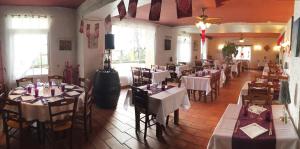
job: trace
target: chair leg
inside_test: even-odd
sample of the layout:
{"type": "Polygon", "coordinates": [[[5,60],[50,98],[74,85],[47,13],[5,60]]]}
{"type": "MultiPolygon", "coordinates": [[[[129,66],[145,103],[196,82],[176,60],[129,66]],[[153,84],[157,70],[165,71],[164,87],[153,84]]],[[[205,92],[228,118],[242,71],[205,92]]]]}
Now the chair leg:
{"type": "Polygon", "coordinates": [[[69,141],[70,147],[70,149],[72,149],[72,145],[73,147],[72,142],[72,129],[71,127],[69,139],[70,143],[69,141]]]}
{"type": "Polygon", "coordinates": [[[137,110],[136,108],[135,113],[135,120],[136,126],[135,124],[136,131],[140,131],[140,114],[137,110]]]}
{"type": "Polygon", "coordinates": [[[9,149],[10,147],[10,139],[8,129],[8,127],[4,119],[3,122],[3,128],[6,138],[6,148],[9,149]]]}
{"type": "Polygon", "coordinates": [[[88,139],[87,130],[88,132],[87,127],[87,117],[85,114],[83,122],[84,124],[84,131],[85,139],[87,142],[88,139]]]}
{"type": "Polygon", "coordinates": [[[146,140],[147,134],[147,125],[149,121],[149,116],[150,115],[146,114],[145,119],[145,125],[144,136],[144,140],[146,140]]]}
{"type": "Polygon", "coordinates": [[[92,113],[90,113],[89,120],[89,131],[92,132],[92,113]]]}

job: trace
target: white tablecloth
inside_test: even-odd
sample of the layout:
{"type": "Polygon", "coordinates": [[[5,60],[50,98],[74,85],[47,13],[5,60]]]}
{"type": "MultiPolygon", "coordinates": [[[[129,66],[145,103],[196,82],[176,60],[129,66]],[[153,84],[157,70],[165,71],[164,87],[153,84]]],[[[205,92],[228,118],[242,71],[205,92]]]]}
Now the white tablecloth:
{"type": "MultiPolygon", "coordinates": [[[[185,87],[174,87],[172,88],[150,96],[149,101],[149,111],[156,114],[156,121],[161,124],[165,126],[166,122],[166,117],[173,112],[181,107],[182,108],[186,110],[190,108],[190,104],[186,89],[185,87]]],[[[132,104],[132,94],[131,90],[128,90],[124,104],[125,111],[126,110],[127,110],[129,105],[130,106],[134,106],[132,104]]],[[[145,86],[143,86],[139,88],[145,88],[145,86]]]]}
{"type": "Polygon", "coordinates": [[[196,77],[193,75],[189,75],[191,76],[183,76],[182,79],[182,85],[183,85],[187,88],[185,89],[206,91],[206,94],[209,94],[211,90],[211,84],[210,86],[211,79],[209,75],[202,77],[196,77]]]}
{"type": "Polygon", "coordinates": [[[251,83],[251,81],[246,81],[243,86],[240,92],[238,100],[238,104],[241,104],[242,106],[242,95],[248,95],[248,83],[251,83]]]}
{"type": "MultiPolygon", "coordinates": [[[[208,144],[207,149],[231,149],[232,147],[232,137],[235,126],[241,107],[241,105],[229,104],[220,120],[217,125],[210,139],[208,144]]],[[[300,148],[299,143],[299,139],[294,127],[290,119],[289,119],[287,124],[285,124],[279,119],[282,115],[282,111],[283,107],[282,105],[272,105],[272,113],[274,121],[274,126],[276,137],[276,149],[298,149],[300,148]]]]}
{"type": "Polygon", "coordinates": [[[152,72],[152,83],[159,83],[166,80],[166,78],[171,78],[170,73],[169,71],[163,71],[157,70],[157,72],[152,72]]]}
{"type": "Polygon", "coordinates": [[[181,72],[185,70],[189,70],[189,65],[179,65],[181,66],[176,66],[176,70],[175,72],[179,78],[180,75],[181,77],[181,72]]]}
{"type": "MultiPolygon", "coordinates": [[[[22,110],[22,117],[28,121],[34,120],[38,120],[42,122],[50,120],[49,119],[49,109],[48,105],[44,105],[40,100],[38,102],[32,103],[22,102],[21,106],[22,110]]],[[[85,92],[83,92],[78,98],[77,109],[81,108],[84,104],[85,92]]],[[[45,89],[39,87],[39,96],[51,97],[50,96],[45,94],[49,94],[49,88],[45,88],[45,89]]],[[[46,99],[49,100],[51,103],[51,101],[55,101],[59,99],[60,98],[53,97],[46,99]]],[[[59,95],[63,93],[59,90],[61,89],[56,88],[55,95],[59,95]]],[[[18,95],[9,95],[9,98],[12,99],[18,95]]],[[[13,109],[9,107],[4,107],[12,110],[14,110],[13,109]]],[[[32,91],[32,96],[34,92],[35,91],[32,91]]],[[[79,90],[83,91],[85,90],[81,89],[79,90]]],[[[56,109],[59,110],[61,109],[56,109]]],[[[62,108],[61,110],[63,110],[62,108]]]]}
{"type": "Polygon", "coordinates": [[[238,64],[236,63],[232,65],[231,66],[231,72],[236,72],[234,73],[238,74],[238,64]]]}

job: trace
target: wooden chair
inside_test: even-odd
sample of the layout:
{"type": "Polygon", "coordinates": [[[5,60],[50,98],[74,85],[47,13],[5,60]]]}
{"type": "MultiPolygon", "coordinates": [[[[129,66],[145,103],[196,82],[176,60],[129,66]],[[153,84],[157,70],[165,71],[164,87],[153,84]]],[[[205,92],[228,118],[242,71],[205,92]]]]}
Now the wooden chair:
{"type": "MultiPolygon", "coordinates": [[[[75,114],[77,106],[77,98],[67,98],[53,102],[49,102],[48,104],[49,110],[50,121],[46,123],[46,126],[45,135],[48,136],[49,141],[51,140],[55,141],[60,138],[58,138],[57,134],[60,133],[64,132],[70,134],[68,135],[69,139],[69,145],[71,149],[72,147],[72,135],[74,119],[75,114]],[[56,110],[59,109],[61,110],[56,110]]],[[[50,144],[54,145],[54,141],[50,144]]]]}
{"type": "Polygon", "coordinates": [[[142,68],[141,70],[142,74],[141,72],[142,76],[142,83],[143,85],[147,84],[151,84],[152,83],[151,79],[152,81],[152,74],[150,69],[146,68],[142,68]]]}
{"type": "Polygon", "coordinates": [[[225,73],[224,71],[226,77],[225,84],[228,84],[231,78],[231,66],[227,66],[225,69],[225,73]]]}
{"type": "Polygon", "coordinates": [[[179,76],[177,76],[176,69],[176,65],[172,64],[167,64],[167,69],[170,73],[171,79],[173,81],[179,81],[177,80],[179,76]]]}
{"type": "Polygon", "coordinates": [[[219,95],[220,91],[221,84],[220,79],[221,81],[221,71],[218,71],[216,74],[216,81],[217,85],[216,83],[217,87],[217,95],[219,95]]]}
{"type": "MultiPolygon", "coordinates": [[[[5,108],[3,109],[3,113],[2,115],[4,132],[6,135],[6,148],[9,149],[10,147],[10,140],[11,138],[18,139],[19,141],[19,148],[22,148],[23,141],[24,135],[24,129],[29,127],[30,126],[29,122],[25,121],[25,120],[22,116],[22,112],[21,103],[16,101],[5,99],[5,106],[11,107],[9,108],[11,109],[5,108]],[[18,134],[18,133],[15,132],[19,132],[19,138],[16,134],[18,134]],[[9,110],[12,109],[14,110],[9,110]]],[[[4,93],[3,95],[2,93],[0,98],[4,98],[4,93]]]]}
{"type": "Polygon", "coordinates": [[[57,85],[58,85],[64,82],[63,76],[55,75],[51,75],[53,76],[48,76],[48,82],[52,81],[53,82],[57,85]]]}
{"type": "Polygon", "coordinates": [[[242,66],[240,61],[237,65],[238,69],[238,73],[237,76],[240,76],[240,74],[242,71],[242,66]]]}
{"type": "Polygon", "coordinates": [[[269,104],[271,103],[269,99],[270,99],[269,95],[267,94],[262,94],[253,93],[246,95],[242,95],[242,103],[245,104],[245,102],[246,102],[259,105],[264,105],[269,104]]]}
{"type": "Polygon", "coordinates": [[[90,133],[92,130],[92,112],[93,98],[92,94],[93,88],[93,86],[90,87],[85,89],[86,95],[84,101],[84,105],[83,109],[80,109],[79,112],[76,113],[76,120],[79,124],[83,125],[84,135],[85,133],[85,139],[88,140],[88,129],[90,133]]]}
{"type": "Polygon", "coordinates": [[[33,82],[33,78],[31,77],[26,77],[24,78],[23,78],[16,80],[17,87],[22,86],[27,86],[28,84],[32,84],[33,82]]]}
{"type": "Polygon", "coordinates": [[[138,88],[132,86],[131,88],[132,90],[132,102],[134,103],[135,111],[136,131],[139,131],[140,129],[140,121],[144,123],[145,125],[144,138],[146,141],[147,132],[147,128],[155,124],[150,125],[149,118],[150,115],[154,115],[153,114],[149,112],[149,97],[148,92],[138,88]],[[145,116],[141,118],[140,116],[141,112],[143,114],[145,114],[145,116]],[[144,118],[145,118],[145,121],[141,120],[144,118]]]}
{"type": "Polygon", "coordinates": [[[267,83],[262,83],[250,82],[252,83],[248,83],[248,94],[253,94],[251,93],[258,94],[263,94],[267,95],[269,94],[269,90],[268,85],[267,83]]]}
{"type": "Polygon", "coordinates": [[[133,86],[138,86],[142,85],[142,79],[141,81],[142,77],[141,72],[141,68],[137,67],[131,67],[132,76],[133,86]]]}

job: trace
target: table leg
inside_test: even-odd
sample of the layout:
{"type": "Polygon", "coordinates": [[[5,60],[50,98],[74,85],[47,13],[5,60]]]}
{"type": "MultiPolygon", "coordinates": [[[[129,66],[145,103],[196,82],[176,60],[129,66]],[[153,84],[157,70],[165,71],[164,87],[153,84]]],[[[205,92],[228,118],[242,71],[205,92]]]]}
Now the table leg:
{"type": "Polygon", "coordinates": [[[157,138],[161,138],[162,136],[162,127],[164,127],[160,125],[162,124],[156,123],[156,134],[157,138]]]}
{"type": "Polygon", "coordinates": [[[179,124],[179,109],[178,109],[174,111],[174,124],[177,125],[179,124]]]}

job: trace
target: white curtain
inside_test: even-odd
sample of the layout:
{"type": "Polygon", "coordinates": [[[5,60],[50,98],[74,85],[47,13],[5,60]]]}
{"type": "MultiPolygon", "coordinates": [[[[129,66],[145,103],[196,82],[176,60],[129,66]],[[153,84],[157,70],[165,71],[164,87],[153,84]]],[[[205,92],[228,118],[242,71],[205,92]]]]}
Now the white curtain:
{"type": "Polygon", "coordinates": [[[5,32],[5,56],[6,79],[9,86],[13,86],[15,84],[15,80],[25,76],[33,74],[29,72],[35,60],[39,57],[42,50],[48,50],[48,31],[50,24],[49,17],[27,16],[23,15],[19,16],[12,16],[8,15],[5,20],[6,21],[5,32]]]}
{"type": "Polygon", "coordinates": [[[192,50],[190,49],[192,49],[191,45],[192,45],[191,37],[189,36],[178,36],[177,39],[177,62],[185,62],[190,63],[191,61],[191,56],[192,50]]]}
{"type": "Polygon", "coordinates": [[[142,67],[148,67],[154,64],[155,44],[155,39],[156,27],[151,24],[138,21],[122,20],[122,22],[113,23],[112,30],[113,35],[114,33],[115,39],[115,48],[112,52],[112,57],[113,65],[112,63],[113,68],[117,70],[119,74],[121,82],[121,85],[126,85],[131,84],[132,79],[131,72],[131,67],[137,66],[142,67]]]}

